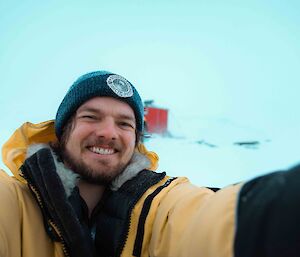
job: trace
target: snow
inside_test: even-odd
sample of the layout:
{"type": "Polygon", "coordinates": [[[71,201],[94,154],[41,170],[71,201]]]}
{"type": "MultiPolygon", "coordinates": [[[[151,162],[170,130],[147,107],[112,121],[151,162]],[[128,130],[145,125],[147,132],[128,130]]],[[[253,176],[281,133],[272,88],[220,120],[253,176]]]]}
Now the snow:
{"type": "Polygon", "coordinates": [[[220,187],[246,180],[269,172],[287,168],[296,165],[299,159],[299,153],[298,146],[300,142],[296,134],[297,130],[271,138],[261,131],[251,128],[239,125],[226,119],[213,119],[185,117],[177,120],[177,125],[171,124],[170,132],[171,136],[164,136],[154,135],[145,141],[146,147],[158,154],[160,158],[158,171],[166,171],[169,176],[186,176],[196,185],[203,186],[220,187]]]}

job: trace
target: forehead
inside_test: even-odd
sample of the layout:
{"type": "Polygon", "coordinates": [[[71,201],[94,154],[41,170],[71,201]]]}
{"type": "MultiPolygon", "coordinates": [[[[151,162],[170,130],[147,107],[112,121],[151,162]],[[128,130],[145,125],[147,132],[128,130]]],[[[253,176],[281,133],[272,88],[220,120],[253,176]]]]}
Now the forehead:
{"type": "Polygon", "coordinates": [[[107,112],[121,115],[125,115],[131,117],[135,120],[135,117],[133,109],[125,102],[112,97],[94,97],[85,102],[78,108],[77,112],[85,111],[102,112],[107,112]]]}

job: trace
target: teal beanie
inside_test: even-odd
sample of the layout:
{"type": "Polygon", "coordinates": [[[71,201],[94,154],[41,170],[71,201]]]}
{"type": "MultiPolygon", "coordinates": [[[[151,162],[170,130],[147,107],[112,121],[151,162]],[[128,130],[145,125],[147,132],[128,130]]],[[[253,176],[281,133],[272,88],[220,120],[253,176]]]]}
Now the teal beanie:
{"type": "Polygon", "coordinates": [[[96,71],[94,72],[88,73],[78,78],[70,88],[59,106],[56,116],[55,123],[55,132],[58,139],[60,139],[65,124],[75,111],[85,102],[93,97],[104,96],[112,97],[127,103],[133,110],[135,114],[137,131],[143,132],[143,125],[144,107],[140,95],[131,83],[121,76],[107,71],[96,71]]]}

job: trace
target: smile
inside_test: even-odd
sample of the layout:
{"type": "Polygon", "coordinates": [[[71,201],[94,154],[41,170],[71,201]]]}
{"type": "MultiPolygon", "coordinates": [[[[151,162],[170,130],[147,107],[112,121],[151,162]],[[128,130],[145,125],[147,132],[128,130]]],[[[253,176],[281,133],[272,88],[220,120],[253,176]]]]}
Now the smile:
{"type": "Polygon", "coordinates": [[[115,153],[116,152],[115,149],[109,148],[104,148],[98,147],[92,146],[94,147],[89,147],[89,150],[94,153],[104,155],[110,155],[115,153]]]}

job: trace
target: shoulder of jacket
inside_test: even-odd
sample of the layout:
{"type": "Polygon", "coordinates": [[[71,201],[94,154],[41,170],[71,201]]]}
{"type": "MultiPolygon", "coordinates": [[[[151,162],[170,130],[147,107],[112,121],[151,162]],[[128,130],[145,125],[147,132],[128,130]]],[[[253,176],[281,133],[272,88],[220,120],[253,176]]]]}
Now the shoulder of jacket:
{"type": "Polygon", "coordinates": [[[4,170],[0,170],[0,203],[1,209],[9,208],[11,205],[12,209],[16,204],[17,203],[21,201],[22,202],[28,201],[27,199],[33,200],[32,195],[29,189],[26,184],[21,182],[16,178],[7,174],[4,170]]]}
{"type": "Polygon", "coordinates": [[[1,185],[0,189],[3,190],[10,190],[12,194],[12,190],[13,191],[15,187],[18,187],[18,183],[19,184],[16,179],[12,176],[8,175],[4,170],[0,170],[0,185],[1,185]]]}
{"type": "Polygon", "coordinates": [[[1,205],[0,212],[0,233],[2,237],[1,240],[12,240],[12,236],[7,236],[11,234],[10,230],[15,230],[16,224],[19,224],[20,219],[21,215],[20,216],[21,211],[19,197],[21,189],[18,184],[13,178],[6,174],[1,169],[0,174],[0,207],[1,205]]]}

